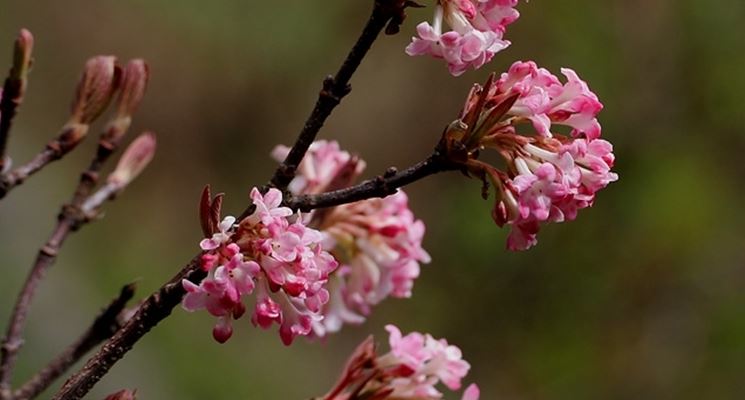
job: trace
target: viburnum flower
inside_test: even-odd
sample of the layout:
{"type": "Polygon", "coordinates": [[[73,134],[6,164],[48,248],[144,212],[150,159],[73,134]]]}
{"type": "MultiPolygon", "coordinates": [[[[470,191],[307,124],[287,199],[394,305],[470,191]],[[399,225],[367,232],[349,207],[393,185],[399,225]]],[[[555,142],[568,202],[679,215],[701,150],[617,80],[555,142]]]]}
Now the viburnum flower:
{"type": "Polygon", "coordinates": [[[494,220],[500,226],[507,224],[513,227],[507,241],[507,247],[512,250],[524,250],[537,244],[537,234],[542,224],[576,219],[577,211],[592,205],[597,192],[618,179],[618,175],[610,170],[614,163],[613,146],[601,138],[601,128],[596,116],[603,107],[598,98],[572,69],[561,69],[568,82],[563,83],[553,74],[530,61],[514,63],[498,80],[492,75],[484,86],[475,85],[459,118],[445,132],[443,141],[450,158],[463,164],[466,170],[484,181],[485,189],[487,182],[491,182],[497,192],[497,200],[493,213],[494,220]],[[501,170],[478,159],[479,153],[487,148],[495,150],[506,160],[507,170],[501,170]],[[532,134],[524,134],[524,125],[533,130],[532,134]]]}
{"type": "Polygon", "coordinates": [[[412,42],[406,49],[406,53],[412,56],[427,55],[445,60],[452,75],[459,76],[469,68],[478,69],[491,60],[495,54],[509,46],[510,42],[503,39],[506,27],[520,17],[515,7],[519,0],[438,0],[433,23],[423,22],[417,26],[417,37],[413,37],[412,42]],[[453,30],[443,32],[443,21],[453,30]]]}
{"type": "MultiPolygon", "coordinates": [[[[406,194],[402,190],[383,199],[372,199],[339,206],[329,210],[321,210],[312,214],[311,223],[325,235],[324,244],[341,264],[330,277],[328,287],[330,298],[323,308],[324,318],[314,322],[313,327],[316,337],[339,331],[344,323],[358,324],[364,322],[372,307],[389,296],[403,298],[411,296],[414,281],[420,274],[420,263],[430,262],[430,257],[421,245],[425,229],[424,223],[416,219],[409,208],[406,194]]],[[[295,194],[317,193],[347,186],[362,173],[365,165],[363,161],[340,148],[336,141],[317,141],[312,144],[290,186],[295,194]]],[[[278,160],[283,160],[289,149],[279,145],[272,154],[278,160]]]]}
{"type": "Polygon", "coordinates": [[[322,318],[321,310],[330,297],[325,286],[330,273],[338,266],[336,260],[320,246],[324,235],[306,226],[301,215],[294,215],[289,208],[281,206],[282,194],[278,189],[270,189],[265,195],[255,188],[250,193],[255,208],[254,212],[236,224],[236,218],[228,216],[219,224],[215,223],[220,208],[218,200],[209,200],[203,206],[203,226],[208,237],[200,242],[200,246],[205,252],[201,258],[202,267],[208,272],[208,276],[198,285],[186,280],[181,281],[187,293],[181,305],[188,311],[205,309],[219,320],[213,330],[213,337],[222,344],[232,336],[232,321],[241,318],[246,310],[244,299],[256,290],[257,296],[251,320],[255,325],[267,328],[276,323],[280,325],[280,338],[288,346],[296,336],[310,335],[312,323],[322,318]]]}
{"type": "Polygon", "coordinates": [[[414,281],[420,275],[420,263],[428,263],[431,257],[421,246],[425,230],[424,222],[417,220],[409,208],[406,194],[402,190],[393,195],[382,199],[373,199],[337,207],[326,214],[321,227],[334,245],[333,252],[340,261],[341,266],[331,279],[332,297],[326,308],[325,319],[316,325],[317,335],[338,331],[344,323],[361,323],[370,312],[372,307],[388,297],[406,298],[411,297],[414,281]]]}
{"type": "MultiPolygon", "coordinates": [[[[396,326],[387,324],[386,329],[390,335],[389,341],[390,349],[388,353],[379,356],[371,338],[361,344],[350,358],[340,380],[322,400],[373,399],[428,400],[442,399],[443,395],[437,388],[440,382],[452,392],[461,389],[463,379],[470,369],[469,363],[462,359],[462,354],[459,348],[450,344],[444,339],[435,339],[431,335],[413,332],[404,336],[396,326]]],[[[464,391],[462,400],[478,400],[480,393],[476,384],[472,384],[464,391]]]]}

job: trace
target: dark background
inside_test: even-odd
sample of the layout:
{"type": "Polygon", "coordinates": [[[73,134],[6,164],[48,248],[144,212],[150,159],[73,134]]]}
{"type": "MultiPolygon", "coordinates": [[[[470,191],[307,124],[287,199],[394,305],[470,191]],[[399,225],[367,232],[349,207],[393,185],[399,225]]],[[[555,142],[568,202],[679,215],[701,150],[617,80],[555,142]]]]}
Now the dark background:
{"type": "MultiPolygon", "coordinates": [[[[512,254],[504,250],[505,234],[489,218],[491,203],[481,201],[479,183],[454,174],[438,176],[408,188],[412,208],[429,226],[425,244],[435,260],[423,269],[412,299],[385,301],[364,326],[347,328],[323,344],[300,341],[285,349],[274,331],[260,331],[242,319],[231,342],[221,347],[210,338],[212,319],[205,313],[189,315],[180,309],[150,334],[94,389],[92,399],[125,387],[137,387],[142,399],[302,399],[321,394],[331,385],[351,348],[372,331],[384,343],[383,324],[396,323],[403,329],[425,331],[459,345],[473,368],[468,380],[480,383],[484,399],[735,399],[745,391],[745,257],[742,208],[745,138],[745,2],[680,0],[569,0],[520,2],[522,17],[507,32],[514,44],[483,70],[452,78],[440,62],[402,54],[417,22],[431,18],[431,9],[412,11],[401,35],[380,40],[353,80],[354,91],[334,114],[319,137],[333,139],[367,159],[369,176],[393,165],[404,167],[426,157],[445,125],[455,118],[471,84],[519,59],[532,59],[556,72],[563,66],[575,68],[607,106],[600,116],[605,138],[614,143],[620,180],[601,192],[594,208],[582,212],[576,222],[546,227],[533,251],[512,254]]],[[[145,296],[169,278],[195,253],[200,235],[196,213],[197,198],[205,182],[227,193],[226,209],[238,213],[247,202],[251,186],[264,183],[275,167],[267,154],[276,143],[291,143],[314,102],[322,77],[336,69],[366,19],[371,1],[353,0],[221,1],[168,0],[72,1],[5,1],[0,11],[0,64],[9,66],[11,43],[19,27],[28,27],[37,36],[36,60],[29,91],[11,139],[10,150],[17,163],[31,158],[64,122],[81,66],[89,56],[100,54],[147,58],[152,70],[152,85],[132,128],[158,132],[160,150],[152,166],[119,200],[106,206],[106,218],[70,238],[34,303],[16,377],[23,380],[78,335],[124,283],[139,279],[139,296],[145,296]]],[[[90,159],[96,141],[88,140],[76,152],[16,190],[0,204],[0,321],[6,320],[14,298],[38,248],[52,228],[59,205],[68,199],[78,173],[90,159]]]]}

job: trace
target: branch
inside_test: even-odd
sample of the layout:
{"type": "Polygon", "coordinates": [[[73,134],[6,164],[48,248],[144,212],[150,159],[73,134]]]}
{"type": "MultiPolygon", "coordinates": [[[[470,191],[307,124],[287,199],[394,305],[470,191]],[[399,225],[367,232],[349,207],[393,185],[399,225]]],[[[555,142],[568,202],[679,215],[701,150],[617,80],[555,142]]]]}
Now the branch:
{"type": "MultiPolygon", "coordinates": [[[[37,170],[55,155],[61,156],[73,148],[86,134],[89,125],[108,105],[111,98],[119,87],[120,79],[122,84],[117,103],[117,110],[100,136],[97,150],[89,166],[82,174],[69,204],[63,205],[59,213],[57,225],[51,237],[40,251],[15,304],[0,353],[0,399],[9,398],[11,374],[22,342],[21,335],[25,325],[26,316],[37,286],[56,259],[57,254],[70,232],[78,229],[95,218],[102,204],[118,195],[149,162],[155,150],[155,138],[149,134],[142,135],[133,142],[121,158],[119,164],[106,183],[96,192],[91,194],[98,181],[101,168],[119,146],[131,123],[131,117],[143,97],[148,79],[148,67],[142,60],[132,60],[126,66],[122,74],[113,57],[96,57],[89,61],[78,88],[77,100],[74,105],[72,122],[68,124],[60,137],[56,139],[35,159],[30,170],[37,170]]],[[[4,182],[15,182],[0,175],[0,199],[4,193],[2,187],[4,182]]],[[[26,171],[25,166],[8,174],[11,178],[26,171]]]]}
{"type": "Polygon", "coordinates": [[[168,282],[144,301],[130,320],[106,342],[96,355],[89,359],[82,369],[68,380],[53,399],[58,400],[72,400],[82,398],[109,370],[120,359],[133,347],[136,342],[170,314],[173,308],[179,304],[185,293],[181,281],[187,279],[197,284],[208,275],[200,266],[201,253],[196,256],[176,275],[168,282]]]}
{"type": "Polygon", "coordinates": [[[351,91],[350,80],[382,30],[388,26],[390,32],[396,32],[388,25],[402,19],[403,10],[408,6],[413,6],[408,2],[397,0],[376,0],[372,13],[360,36],[335,76],[330,76],[325,79],[317,101],[297,139],[284,161],[277,169],[271,180],[271,185],[283,191],[294,177],[298,166],[328,117],[345,96],[351,91]]]}
{"type": "MultiPolygon", "coordinates": [[[[24,329],[28,311],[36,290],[48,270],[56,260],[57,255],[69,234],[93,220],[98,210],[105,201],[112,199],[123,190],[127,183],[109,182],[89,197],[79,197],[80,193],[88,194],[93,182],[86,178],[91,174],[83,173],[80,181],[75,191],[72,202],[63,206],[59,214],[57,224],[51,236],[45,244],[39,251],[33,266],[16,301],[2,346],[0,350],[0,399],[8,398],[11,377],[17,354],[23,343],[21,336],[24,329]]],[[[115,147],[106,147],[105,151],[98,151],[87,171],[96,173],[115,147]]]]}
{"type": "Polygon", "coordinates": [[[90,125],[107,108],[110,101],[119,87],[121,75],[121,69],[116,65],[114,57],[106,56],[99,56],[91,59],[87,62],[82,76],[78,84],[70,119],[63,127],[56,138],[52,139],[31,161],[7,173],[0,173],[0,199],[6,196],[9,191],[21,184],[32,175],[39,171],[52,162],[63,157],[75,148],[83,140],[87,133],[90,125]]]}
{"type": "Polygon", "coordinates": [[[291,196],[285,201],[285,205],[295,210],[308,211],[351,203],[375,197],[385,197],[395,193],[397,189],[436,173],[457,169],[456,165],[443,158],[439,153],[435,152],[431,157],[403,171],[398,172],[395,168],[389,168],[384,174],[351,187],[314,195],[307,195],[291,196]]]}
{"type": "Polygon", "coordinates": [[[89,351],[99,344],[113,335],[123,324],[125,320],[124,312],[126,304],[134,295],[136,284],[130,284],[123,287],[118,297],[109,304],[94,321],[84,334],[28,381],[13,393],[12,399],[23,400],[34,398],[48,388],[51,384],[89,351]]]}

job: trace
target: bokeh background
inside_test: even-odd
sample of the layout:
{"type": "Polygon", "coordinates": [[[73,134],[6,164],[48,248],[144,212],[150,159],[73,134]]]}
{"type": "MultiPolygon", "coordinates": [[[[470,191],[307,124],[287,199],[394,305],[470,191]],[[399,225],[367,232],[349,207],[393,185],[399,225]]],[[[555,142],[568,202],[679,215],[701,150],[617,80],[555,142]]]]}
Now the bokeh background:
{"type": "MultiPolygon", "coordinates": [[[[601,114],[605,137],[614,143],[620,181],[601,192],[594,208],[583,211],[577,221],[545,228],[535,249],[513,254],[504,250],[505,233],[489,219],[491,203],[481,200],[479,183],[450,173],[408,187],[412,208],[429,226],[425,244],[435,260],[423,269],[412,299],[385,301],[364,326],[347,328],[321,345],[300,340],[290,348],[282,346],[275,332],[254,329],[246,319],[226,346],[211,340],[212,319],[204,313],[189,315],[180,309],[138,344],[88,396],[96,399],[124,387],[138,388],[142,399],[302,399],[321,394],[331,385],[347,354],[370,332],[384,345],[383,324],[394,322],[406,330],[426,331],[460,345],[473,368],[468,380],[480,383],[484,399],[736,399],[745,391],[745,245],[743,200],[745,176],[745,2],[680,0],[569,0],[520,3],[521,18],[507,33],[514,44],[485,69],[453,79],[438,61],[404,56],[403,49],[418,22],[430,18],[432,9],[413,10],[402,34],[380,40],[353,80],[354,91],[339,107],[319,137],[338,139],[345,148],[364,155],[372,175],[391,165],[408,166],[427,155],[445,125],[455,117],[471,84],[519,59],[532,59],[556,72],[562,66],[575,68],[607,106],[601,114]]],[[[81,66],[89,55],[101,54],[146,58],[153,69],[150,90],[133,127],[157,131],[160,148],[154,164],[119,200],[106,206],[106,218],[71,236],[34,303],[15,381],[23,380],[76,337],[125,282],[139,280],[139,296],[145,296],[170,277],[194,254],[200,236],[195,205],[205,183],[227,193],[226,210],[241,211],[251,186],[264,183],[275,166],[267,154],[276,143],[291,143],[313,104],[322,77],[336,69],[366,19],[371,0],[288,0],[280,2],[235,0],[23,1],[4,1],[0,13],[0,64],[9,65],[11,43],[19,27],[28,27],[37,37],[36,61],[27,98],[16,123],[9,150],[17,162],[28,160],[63,124],[81,66]]],[[[90,139],[75,152],[13,192],[0,206],[0,321],[6,320],[19,286],[96,144],[90,139]]]]}

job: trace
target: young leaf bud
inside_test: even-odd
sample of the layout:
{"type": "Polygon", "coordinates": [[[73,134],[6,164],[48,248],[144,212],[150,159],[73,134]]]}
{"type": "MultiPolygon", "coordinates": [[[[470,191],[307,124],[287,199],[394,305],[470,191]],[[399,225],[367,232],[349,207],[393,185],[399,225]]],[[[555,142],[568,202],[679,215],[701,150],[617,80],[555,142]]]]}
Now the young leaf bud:
{"type": "Polygon", "coordinates": [[[72,108],[72,120],[84,124],[90,124],[106,109],[119,86],[121,74],[121,70],[116,64],[116,58],[113,56],[99,56],[91,58],[87,61],[82,75],[77,87],[75,99],[72,108]]]}
{"type": "Polygon", "coordinates": [[[146,132],[142,134],[133,141],[125,151],[120,160],[114,172],[108,178],[108,183],[121,187],[126,186],[142,172],[153,158],[156,148],[156,139],[153,133],[146,132]]]}

